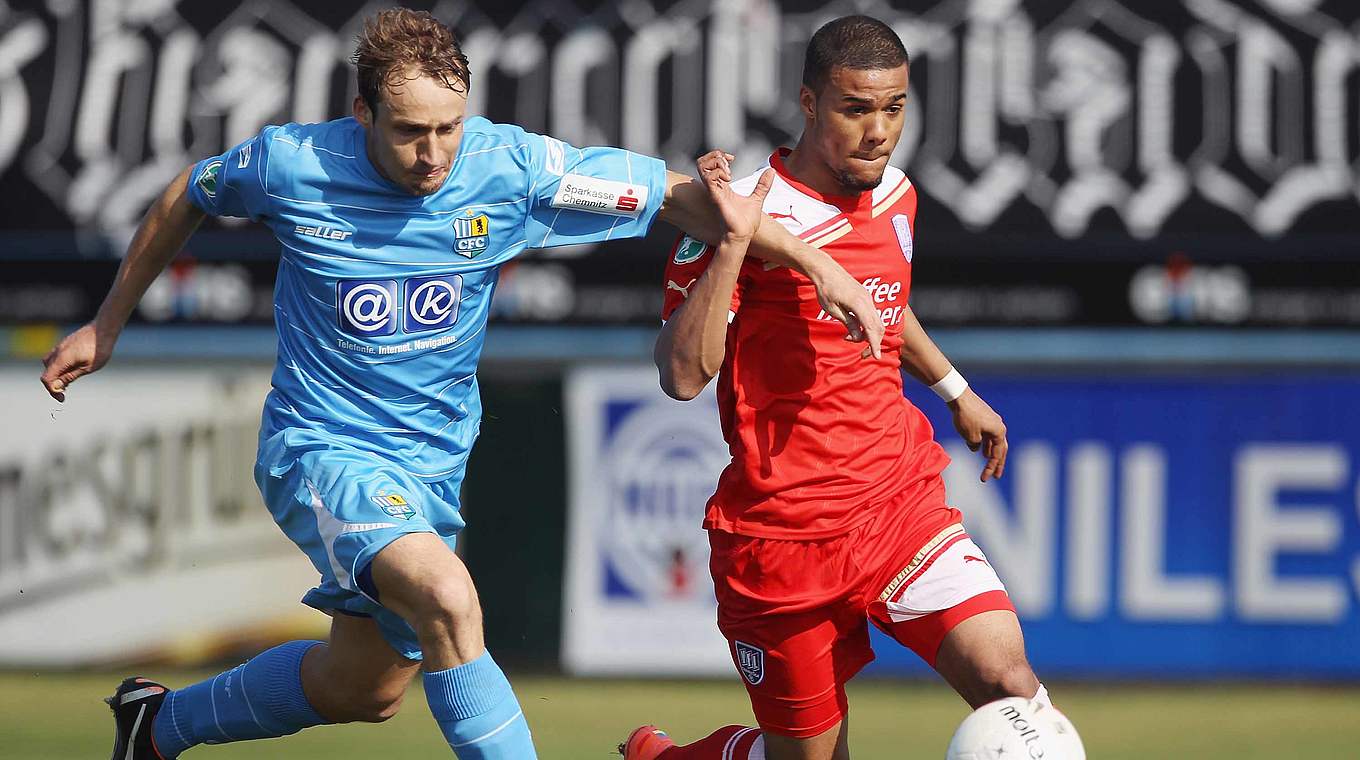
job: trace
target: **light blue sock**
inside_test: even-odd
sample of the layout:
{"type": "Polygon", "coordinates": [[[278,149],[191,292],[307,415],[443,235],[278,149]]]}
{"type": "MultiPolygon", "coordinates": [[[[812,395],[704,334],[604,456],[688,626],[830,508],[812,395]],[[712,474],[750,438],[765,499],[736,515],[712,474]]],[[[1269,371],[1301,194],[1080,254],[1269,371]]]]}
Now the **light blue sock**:
{"type": "Polygon", "coordinates": [[[153,739],[158,750],[168,760],[196,745],[285,736],[307,727],[330,722],[318,715],[304,696],[301,679],[302,657],[319,641],[293,641],[268,650],[239,666],[200,683],[169,692],[153,724],[153,739]]]}
{"type": "Polygon", "coordinates": [[[448,670],[423,674],[423,681],[428,704],[447,741],[460,760],[537,760],[528,725],[511,687],[503,672],[487,652],[476,660],[448,670]]]}

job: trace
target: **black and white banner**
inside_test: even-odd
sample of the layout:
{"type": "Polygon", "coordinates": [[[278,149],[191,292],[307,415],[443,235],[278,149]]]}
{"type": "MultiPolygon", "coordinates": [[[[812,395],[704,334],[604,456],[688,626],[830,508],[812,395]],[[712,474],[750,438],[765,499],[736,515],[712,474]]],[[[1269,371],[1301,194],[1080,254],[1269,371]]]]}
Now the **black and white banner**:
{"type": "MultiPolygon", "coordinates": [[[[810,34],[832,16],[861,11],[892,23],[913,55],[908,127],[893,161],[910,173],[923,194],[917,239],[922,267],[1036,259],[1067,262],[1078,270],[1095,260],[1158,265],[1179,254],[1193,261],[1360,261],[1353,221],[1360,210],[1360,6],[1345,0],[1051,0],[922,0],[911,2],[771,2],[767,0],[499,3],[446,1],[423,5],[458,29],[473,70],[470,111],[582,144],[618,144],[687,169],[694,156],[718,145],[739,155],[739,171],[754,167],[774,146],[795,141],[803,123],[796,103],[803,52],[810,34]]],[[[267,123],[323,120],[348,113],[355,89],[348,57],[369,4],[294,0],[208,4],[171,0],[25,0],[0,7],[0,258],[116,257],[150,200],[189,162],[242,140],[267,123]]],[[[524,273],[549,286],[550,296],[501,306],[501,319],[538,321],[637,321],[652,316],[665,232],[646,242],[549,254],[552,266],[524,273]]],[[[275,249],[258,229],[234,222],[196,238],[195,255],[226,259],[271,258],[275,249]]],[[[1314,285],[1335,287],[1321,274],[1314,285]]]]}

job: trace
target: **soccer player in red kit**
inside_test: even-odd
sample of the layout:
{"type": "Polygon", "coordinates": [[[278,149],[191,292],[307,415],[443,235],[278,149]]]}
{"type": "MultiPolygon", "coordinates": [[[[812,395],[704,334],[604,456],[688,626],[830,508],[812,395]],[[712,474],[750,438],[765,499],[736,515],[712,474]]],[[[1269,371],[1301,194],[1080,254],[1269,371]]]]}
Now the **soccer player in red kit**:
{"type": "Polygon", "coordinates": [[[987,457],[981,480],[1002,476],[1008,448],[1003,420],[976,395],[922,329],[908,304],[917,194],[909,179],[887,162],[902,133],[908,78],[908,54],[891,28],[874,19],[853,15],[826,24],[809,41],[800,99],[806,125],[796,148],[776,150],[766,169],[733,183],[726,154],[714,152],[700,159],[700,175],[727,223],[727,234],[716,247],[682,237],[667,266],[663,325],[654,354],[666,392],[679,400],[693,399],[716,374],[721,423],[733,457],[705,510],[720,627],[748,690],[759,727],[728,726],[693,744],[679,747],[655,726],[639,727],[619,748],[627,760],[843,760],[848,759],[846,682],[871,660],[869,621],[931,665],[974,707],[1009,696],[1048,701],[1026,658],[1021,629],[1003,585],[946,500],[941,474],[948,461],[924,415],[904,398],[901,369],[932,388],[949,404],[959,435],[987,457]],[[837,322],[821,310],[810,282],[798,273],[744,256],[761,210],[810,244],[823,249],[865,285],[886,328],[881,358],[847,341],[837,322]]]}

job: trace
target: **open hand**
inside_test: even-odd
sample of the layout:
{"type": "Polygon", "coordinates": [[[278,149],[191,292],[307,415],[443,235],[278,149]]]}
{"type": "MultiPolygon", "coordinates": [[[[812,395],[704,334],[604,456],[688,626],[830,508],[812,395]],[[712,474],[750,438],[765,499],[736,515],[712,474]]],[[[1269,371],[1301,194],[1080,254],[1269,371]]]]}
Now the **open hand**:
{"type": "Polygon", "coordinates": [[[812,276],[820,305],[826,313],[844,324],[847,330],[845,340],[853,342],[865,342],[869,344],[861,351],[861,358],[880,358],[882,342],[885,330],[878,311],[865,287],[837,264],[831,261],[831,267],[812,276]]]}
{"type": "Polygon", "coordinates": [[[700,157],[697,162],[700,180],[708,191],[710,197],[718,209],[728,237],[749,240],[760,225],[764,213],[763,203],[771,188],[774,176],[774,169],[767,169],[761,176],[752,192],[747,197],[734,192],[731,187],[732,177],[730,163],[735,157],[719,150],[714,150],[700,157]]]}

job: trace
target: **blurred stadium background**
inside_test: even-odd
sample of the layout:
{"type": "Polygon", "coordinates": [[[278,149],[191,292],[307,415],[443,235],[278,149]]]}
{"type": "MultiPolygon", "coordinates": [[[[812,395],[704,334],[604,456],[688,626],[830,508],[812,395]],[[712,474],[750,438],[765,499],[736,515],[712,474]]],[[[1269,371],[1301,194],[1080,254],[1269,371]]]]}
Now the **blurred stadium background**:
{"type": "MultiPolygon", "coordinates": [[[[683,166],[714,145],[736,152],[743,173],[800,130],[796,96],[804,44],[821,22],[854,11],[892,22],[913,56],[908,128],[895,159],[922,189],[913,306],[936,340],[1010,424],[1013,460],[1001,484],[977,484],[978,461],[956,443],[943,406],[921,388],[909,390],[956,454],[948,485],[1024,616],[1031,658],[1098,758],[1360,758],[1360,66],[1360,7],[1350,0],[917,0],[846,2],[567,0],[419,3],[461,31],[473,71],[472,111],[581,144],[618,144],[683,166]]],[[[40,391],[37,362],[61,334],[93,315],[144,206],[190,161],[245,139],[265,123],[322,120],[347,113],[355,90],[346,60],[361,18],[381,4],[342,1],[0,0],[0,755],[80,759],[106,752],[109,722],[100,698],[131,668],[178,683],[285,638],[323,633],[326,619],[297,603],[315,572],[269,521],[250,478],[255,433],[273,352],[271,293],[276,246],[263,226],[208,224],[143,301],[110,366],[56,405],[40,391]]],[[[648,363],[672,230],[659,227],[646,242],[528,254],[504,271],[483,366],[486,416],[467,479],[464,554],[483,593],[489,642],[514,677],[546,757],[602,757],[629,726],[662,720],[684,739],[750,714],[715,627],[700,510],[726,458],[711,400],[681,406],[661,396],[648,363]]],[[[886,645],[852,696],[858,757],[939,757],[965,706],[906,652],[886,645]]],[[[413,698],[398,724],[313,731],[267,747],[274,758],[443,755],[436,728],[413,698]]],[[[246,757],[260,748],[246,745],[198,750],[194,756],[246,757]]]]}

